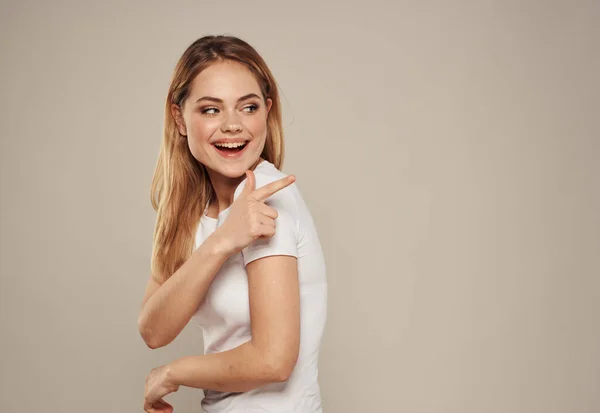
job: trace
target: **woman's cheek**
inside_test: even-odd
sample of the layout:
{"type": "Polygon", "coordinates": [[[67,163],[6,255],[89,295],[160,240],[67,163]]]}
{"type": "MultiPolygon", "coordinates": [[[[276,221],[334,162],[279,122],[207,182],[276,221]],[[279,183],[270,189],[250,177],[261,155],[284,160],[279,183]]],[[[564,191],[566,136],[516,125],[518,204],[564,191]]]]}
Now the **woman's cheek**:
{"type": "Polygon", "coordinates": [[[202,163],[205,163],[207,159],[206,158],[206,149],[203,149],[201,144],[195,139],[190,139],[190,135],[188,135],[188,139],[187,142],[189,150],[193,157],[198,161],[202,163]]]}
{"type": "Polygon", "coordinates": [[[266,123],[266,119],[258,118],[253,118],[249,124],[248,122],[248,127],[251,131],[252,135],[256,138],[257,137],[262,137],[264,133],[265,135],[266,133],[267,127],[266,123]]]}
{"type": "Polygon", "coordinates": [[[196,121],[193,125],[193,133],[194,139],[199,143],[205,143],[209,142],[212,136],[216,130],[218,125],[216,121],[208,121],[204,120],[202,121],[196,121]]]}

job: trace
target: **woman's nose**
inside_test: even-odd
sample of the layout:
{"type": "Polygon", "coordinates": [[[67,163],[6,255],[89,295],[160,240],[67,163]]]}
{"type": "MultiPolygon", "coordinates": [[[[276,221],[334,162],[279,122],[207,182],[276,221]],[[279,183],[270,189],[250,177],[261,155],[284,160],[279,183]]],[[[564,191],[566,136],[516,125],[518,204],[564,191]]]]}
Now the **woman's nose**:
{"type": "Polygon", "coordinates": [[[230,115],[225,118],[221,128],[223,133],[224,132],[239,132],[243,129],[242,124],[239,118],[240,117],[238,117],[234,115],[230,115]]]}

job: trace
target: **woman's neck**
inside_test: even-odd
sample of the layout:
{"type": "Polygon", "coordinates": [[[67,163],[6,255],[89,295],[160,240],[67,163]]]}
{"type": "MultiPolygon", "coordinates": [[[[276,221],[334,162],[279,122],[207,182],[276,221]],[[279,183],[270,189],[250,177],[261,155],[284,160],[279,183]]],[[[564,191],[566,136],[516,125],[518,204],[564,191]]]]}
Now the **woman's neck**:
{"type": "MultiPolygon", "coordinates": [[[[245,174],[237,178],[228,178],[216,172],[208,170],[208,174],[213,188],[216,195],[215,199],[211,199],[208,209],[208,216],[216,216],[225,209],[229,208],[233,201],[235,190],[242,181],[246,178],[245,174]]],[[[260,157],[255,164],[249,169],[254,170],[259,163],[264,160],[260,157]]]]}
{"type": "Polygon", "coordinates": [[[239,178],[231,179],[233,178],[227,178],[214,172],[211,177],[211,181],[216,197],[210,201],[209,210],[217,216],[222,211],[228,208],[232,203],[235,189],[244,178],[243,176],[239,178]]]}

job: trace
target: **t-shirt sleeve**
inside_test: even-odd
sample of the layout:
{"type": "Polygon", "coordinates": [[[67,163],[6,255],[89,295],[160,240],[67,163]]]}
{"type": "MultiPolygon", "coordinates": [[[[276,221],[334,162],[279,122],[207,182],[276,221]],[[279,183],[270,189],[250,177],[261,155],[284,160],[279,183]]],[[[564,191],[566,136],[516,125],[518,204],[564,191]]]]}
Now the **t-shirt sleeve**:
{"type": "MultiPolygon", "coordinates": [[[[244,265],[263,257],[279,255],[298,257],[298,228],[295,198],[292,192],[291,193],[293,184],[276,193],[265,201],[266,204],[274,208],[278,211],[278,216],[275,222],[276,228],[274,236],[269,238],[259,238],[254,241],[248,246],[242,250],[244,265]]],[[[280,178],[258,173],[255,175],[257,189],[280,178]]],[[[233,195],[236,200],[246,183],[245,179],[238,187],[233,195]]]]}

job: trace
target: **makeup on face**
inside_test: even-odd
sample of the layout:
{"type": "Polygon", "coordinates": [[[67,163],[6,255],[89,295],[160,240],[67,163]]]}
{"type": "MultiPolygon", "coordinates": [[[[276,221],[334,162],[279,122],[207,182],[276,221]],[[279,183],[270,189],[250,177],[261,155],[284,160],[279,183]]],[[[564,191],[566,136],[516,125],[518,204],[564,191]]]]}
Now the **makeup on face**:
{"type": "Polygon", "coordinates": [[[233,62],[214,64],[200,72],[192,84],[190,99],[190,104],[185,112],[189,146],[194,157],[209,169],[228,178],[236,178],[242,175],[262,154],[267,134],[267,116],[271,102],[262,95],[260,87],[254,75],[243,65],[233,62]]]}

